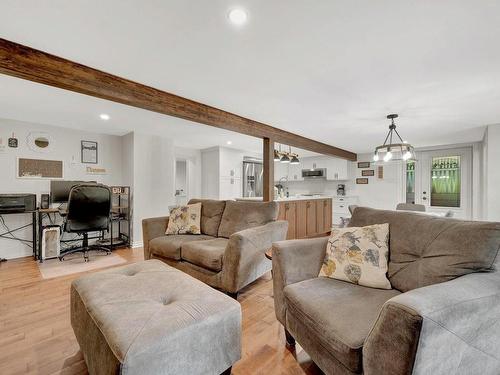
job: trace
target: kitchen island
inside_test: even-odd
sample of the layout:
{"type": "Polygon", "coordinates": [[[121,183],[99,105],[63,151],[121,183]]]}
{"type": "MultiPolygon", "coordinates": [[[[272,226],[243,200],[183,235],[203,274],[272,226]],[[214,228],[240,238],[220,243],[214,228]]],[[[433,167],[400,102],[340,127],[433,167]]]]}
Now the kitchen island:
{"type": "MultiPolygon", "coordinates": [[[[324,195],[301,195],[297,196],[278,198],[274,200],[279,203],[279,214],[278,219],[288,221],[288,228],[287,239],[295,239],[316,237],[329,234],[332,226],[332,197],[324,195]]],[[[237,200],[248,201],[262,201],[262,198],[252,198],[237,198],[237,200]]]]}

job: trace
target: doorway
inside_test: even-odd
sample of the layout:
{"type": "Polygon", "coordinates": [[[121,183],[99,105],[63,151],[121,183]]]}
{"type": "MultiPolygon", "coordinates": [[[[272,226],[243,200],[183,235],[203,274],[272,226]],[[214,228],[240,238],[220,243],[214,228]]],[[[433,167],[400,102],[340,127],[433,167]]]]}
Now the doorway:
{"type": "Polygon", "coordinates": [[[405,195],[407,203],[422,204],[426,206],[426,211],[439,214],[452,213],[453,217],[470,220],[472,216],[472,149],[471,147],[416,152],[417,161],[408,161],[405,165],[405,195]]]}
{"type": "Polygon", "coordinates": [[[187,204],[189,194],[188,193],[189,182],[188,177],[188,165],[187,160],[183,159],[177,159],[175,166],[175,193],[176,205],[183,205],[187,204]]]}

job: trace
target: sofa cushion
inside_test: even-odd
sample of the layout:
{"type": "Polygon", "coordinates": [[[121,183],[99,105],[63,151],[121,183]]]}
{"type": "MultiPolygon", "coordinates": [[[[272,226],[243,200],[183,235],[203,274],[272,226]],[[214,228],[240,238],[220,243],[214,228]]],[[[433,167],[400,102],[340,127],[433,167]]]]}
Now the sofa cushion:
{"type": "Polygon", "coordinates": [[[178,234],[201,234],[200,221],[201,223],[201,203],[195,203],[197,204],[192,204],[180,206],[176,207],[171,210],[167,228],[165,234],[169,235],[178,234]]]}
{"type": "Polygon", "coordinates": [[[204,240],[213,239],[213,236],[201,235],[167,235],[152,239],[149,244],[150,253],[153,255],[176,260],[180,260],[181,258],[180,252],[182,244],[187,242],[204,240]]]}
{"type": "Polygon", "coordinates": [[[359,227],[333,228],[328,243],[326,251],[326,255],[319,275],[341,280],[368,287],[386,289],[391,289],[391,285],[387,277],[389,230],[389,224],[377,224],[372,226],[359,227]]]}
{"type": "Polygon", "coordinates": [[[229,240],[225,238],[218,238],[210,240],[189,242],[183,244],[181,248],[181,259],[196,265],[215,271],[222,271],[222,260],[226,246],[229,240]]]}
{"type": "Polygon", "coordinates": [[[286,318],[287,326],[300,344],[302,337],[309,335],[315,339],[307,341],[316,343],[316,349],[308,347],[308,353],[314,360],[317,347],[318,357],[326,350],[352,372],[356,373],[362,370],[362,349],[364,341],[377,318],[382,306],[386,301],[401,293],[396,290],[387,290],[367,288],[342,281],[320,277],[288,285],[284,289],[284,294],[287,311],[286,318]]]}
{"type": "Polygon", "coordinates": [[[226,202],[221,200],[199,199],[191,199],[188,204],[202,203],[201,214],[201,233],[204,234],[216,237],[218,233],[219,228],[226,203],[226,202]]]}
{"type": "Polygon", "coordinates": [[[447,281],[469,273],[492,270],[494,261],[499,251],[500,245],[500,223],[493,223],[474,221],[468,221],[431,216],[419,213],[378,210],[359,206],[354,212],[349,226],[362,226],[385,223],[390,223],[390,255],[388,275],[392,286],[404,292],[412,289],[447,281]]]}
{"type": "Polygon", "coordinates": [[[225,209],[222,218],[218,233],[218,237],[224,237],[229,238],[232,234],[240,231],[246,229],[263,225],[269,222],[277,219],[279,207],[277,202],[255,202],[233,201],[227,201],[225,209]]]}

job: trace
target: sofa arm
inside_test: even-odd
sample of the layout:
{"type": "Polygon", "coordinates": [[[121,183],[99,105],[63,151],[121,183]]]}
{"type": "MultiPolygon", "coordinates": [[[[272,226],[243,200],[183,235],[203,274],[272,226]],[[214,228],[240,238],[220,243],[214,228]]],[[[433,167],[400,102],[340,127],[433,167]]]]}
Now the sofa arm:
{"type": "Polygon", "coordinates": [[[305,280],[318,277],[325,256],[328,239],[330,237],[320,237],[320,238],[293,240],[279,242],[274,244],[272,253],[274,301],[276,317],[285,326],[285,315],[286,307],[284,301],[283,289],[288,285],[305,280]]]}
{"type": "Polygon", "coordinates": [[[168,224],[169,216],[159,217],[143,219],[142,221],[143,237],[143,241],[144,259],[146,260],[150,259],[149,241],[155,238],[165,235],[168,224]]]}
{"type": "Polygon", "coordinates": [[[392,298],[384,305],[378,318],[365,342],[363,350],[363,366],[365,375],[378,374],[456,374],[497,374],[500,367],[500,273],[496,271],[491,273],[472,273],[446,282],[412,290],[392,298]]]}
{"type": "Polygon", "coordinates": [[[285,239],[288,227],[288,221],[273,221],[264,225],[243,230],[235,233],[230,236],[224,255],[223,263],[222,282],[224,290],[234,293],[257,278],[262,275],[258,266],[264,261],[266,261],[265,252],[271,248],[273,243],[285,239]]]}

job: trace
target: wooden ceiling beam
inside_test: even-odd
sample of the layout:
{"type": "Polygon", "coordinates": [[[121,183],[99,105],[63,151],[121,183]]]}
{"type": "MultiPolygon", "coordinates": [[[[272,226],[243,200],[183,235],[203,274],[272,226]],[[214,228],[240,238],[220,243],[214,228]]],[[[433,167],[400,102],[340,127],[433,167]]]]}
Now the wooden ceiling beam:
{"type": "Polygon", "coordinates": [[[260,138],[268,138],[276,142],[328,155],[355,161],[357,157],[355,153],[345,150],[298,135],[225,111],[123,78],[38,50],[0,38],[0,73],[103,99],[176,117],[260,138]]]}

